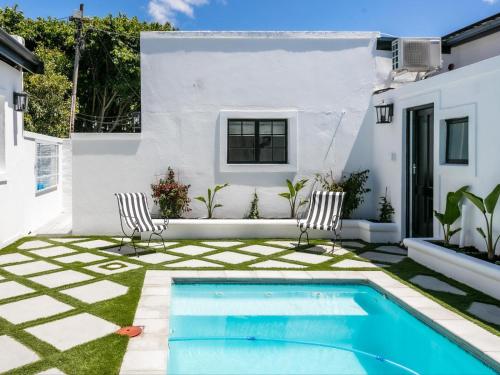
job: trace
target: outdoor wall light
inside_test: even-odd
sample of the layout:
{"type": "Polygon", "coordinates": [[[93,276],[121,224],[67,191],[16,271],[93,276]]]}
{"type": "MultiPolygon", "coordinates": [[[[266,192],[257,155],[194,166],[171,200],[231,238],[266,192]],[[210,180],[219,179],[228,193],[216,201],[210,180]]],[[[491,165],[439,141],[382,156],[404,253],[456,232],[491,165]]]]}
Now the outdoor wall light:
{"type": "Polygon", "coordinates": [[[394,107],[392,103],[386,104],[383,101],[382,104],[375,106],[377,119],[377,124],[384,124],[391,123],[393,118],[393,107],[394,107]]]}
{"type": "Polygon", "coordinates": [[[28,108],[28,94],[24,92],[14,92],[14,107],[15,111],[22,112],[26,112],[28,108]]]}

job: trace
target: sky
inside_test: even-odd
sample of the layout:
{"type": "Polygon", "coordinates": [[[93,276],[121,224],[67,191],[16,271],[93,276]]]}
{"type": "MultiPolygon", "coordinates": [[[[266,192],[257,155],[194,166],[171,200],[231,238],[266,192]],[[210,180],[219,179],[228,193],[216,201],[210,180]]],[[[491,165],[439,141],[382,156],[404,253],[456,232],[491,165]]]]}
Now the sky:
{"type": "Polygon", "coordinates": [[[68,16],[79,7],[80,2],[85,3],[85,15],[92,16],[123,13],[146,21],[171,22],[181,30],[322,30],[345,31],[379,31],[388,35],[403,36],[442,36],[500,11],[500,0],[13,0],[0,0],[0,6],[12,6],[17,3],[27,17],[50,17],[60,18],[68,16]]]}

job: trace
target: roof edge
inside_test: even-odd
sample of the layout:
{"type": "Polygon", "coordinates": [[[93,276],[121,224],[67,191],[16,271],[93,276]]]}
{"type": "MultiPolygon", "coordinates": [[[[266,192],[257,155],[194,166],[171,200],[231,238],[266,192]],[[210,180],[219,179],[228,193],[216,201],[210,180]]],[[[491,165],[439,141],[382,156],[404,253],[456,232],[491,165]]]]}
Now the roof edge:
{"type": "Polygon", "coordinates": [[[0,60],[1,60],[14,67],[21,67],[24,71],[28,71],[34,73],[44,73],[44,66],[42,61],[22,44],[4,30],[0,28],[0,60]]]}
{"type": "Polygon", "coordinates": [[[378,38],[381,32],[376,32],[354,31],[350,32],[330,31],[147,31],[141,33],[141,38],[147,39],[161,37],[170,39],[260,39],[367,39],[378,38]]]}

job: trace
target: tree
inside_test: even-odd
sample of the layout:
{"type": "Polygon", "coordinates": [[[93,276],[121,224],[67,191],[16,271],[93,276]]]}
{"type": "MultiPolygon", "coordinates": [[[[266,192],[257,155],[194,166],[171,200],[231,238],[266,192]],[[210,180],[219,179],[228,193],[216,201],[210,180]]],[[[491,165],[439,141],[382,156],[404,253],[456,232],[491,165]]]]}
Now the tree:
{"type": "MultiPolygon", "coordinates": [[[[140,67],[139,44],[141,31],[169,31],[173,28],[168,24],[141,22],[136,18],[121,14],[114,16],[84,18],[84,47],[81,58],[78,85],[77,128],[85,126],[87,130],[98,131],[104,130],[111,131],[117,130],[130,120],[131,113],[140,111],[140,67]]],[[[67,126],[63,129],[61,125],[62,112],[55,112],[52,119],[48,111],[42,116],[41,109],[46,106],[42,93],[51,88],[56,90],[54,97],[61,95],[61,105],[66,105],[65,86],[62,76],[71,82],[72,77],[75,39],[75,27],[71,21],[49,18],[28,19],[24,17],[18,6],[0,8],[0,26],[10,33],[18,35],[25,39],[27,48],[38,53],[46,52],[42,59],[53,59],[54,65],[47,69],[48,78],[35,78],[31,74],[26,74],[26,90],[30,96],[30,104],[27,116],[30,128],[46,134],[58,135],[67,133],[67,126]],[[41,117],[48,125],[35,123],[41,117]]],[[[69,123],[69,108],[63,114],[68,116],[67,122],[69,123]]]]}

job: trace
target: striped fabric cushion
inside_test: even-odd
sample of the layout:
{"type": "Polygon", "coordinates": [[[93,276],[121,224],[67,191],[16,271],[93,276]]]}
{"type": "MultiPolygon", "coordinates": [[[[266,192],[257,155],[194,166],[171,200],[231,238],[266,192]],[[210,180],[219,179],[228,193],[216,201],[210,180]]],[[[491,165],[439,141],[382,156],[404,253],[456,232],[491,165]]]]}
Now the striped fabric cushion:
{"type": "Polygon", "coordinates": [[[311,196],[311,200],[307,217],[305,220],[301,220],[299,224],[300,228],[307,228],[324,230],[329,231],[336,229],[339,226],[345,192],[314,191],[311,196]]]}
{"type": "Polygon", "coordinates": [[[141,232],[154,231],[165,229],[165,225],[155,225],[153,222],[149,212],[147,201],[146,194],[142,193],[115,193],[116,198],[117,196],[120,214],[124,219],[127,225],[132,229],[136,229],[141,232]]]}

